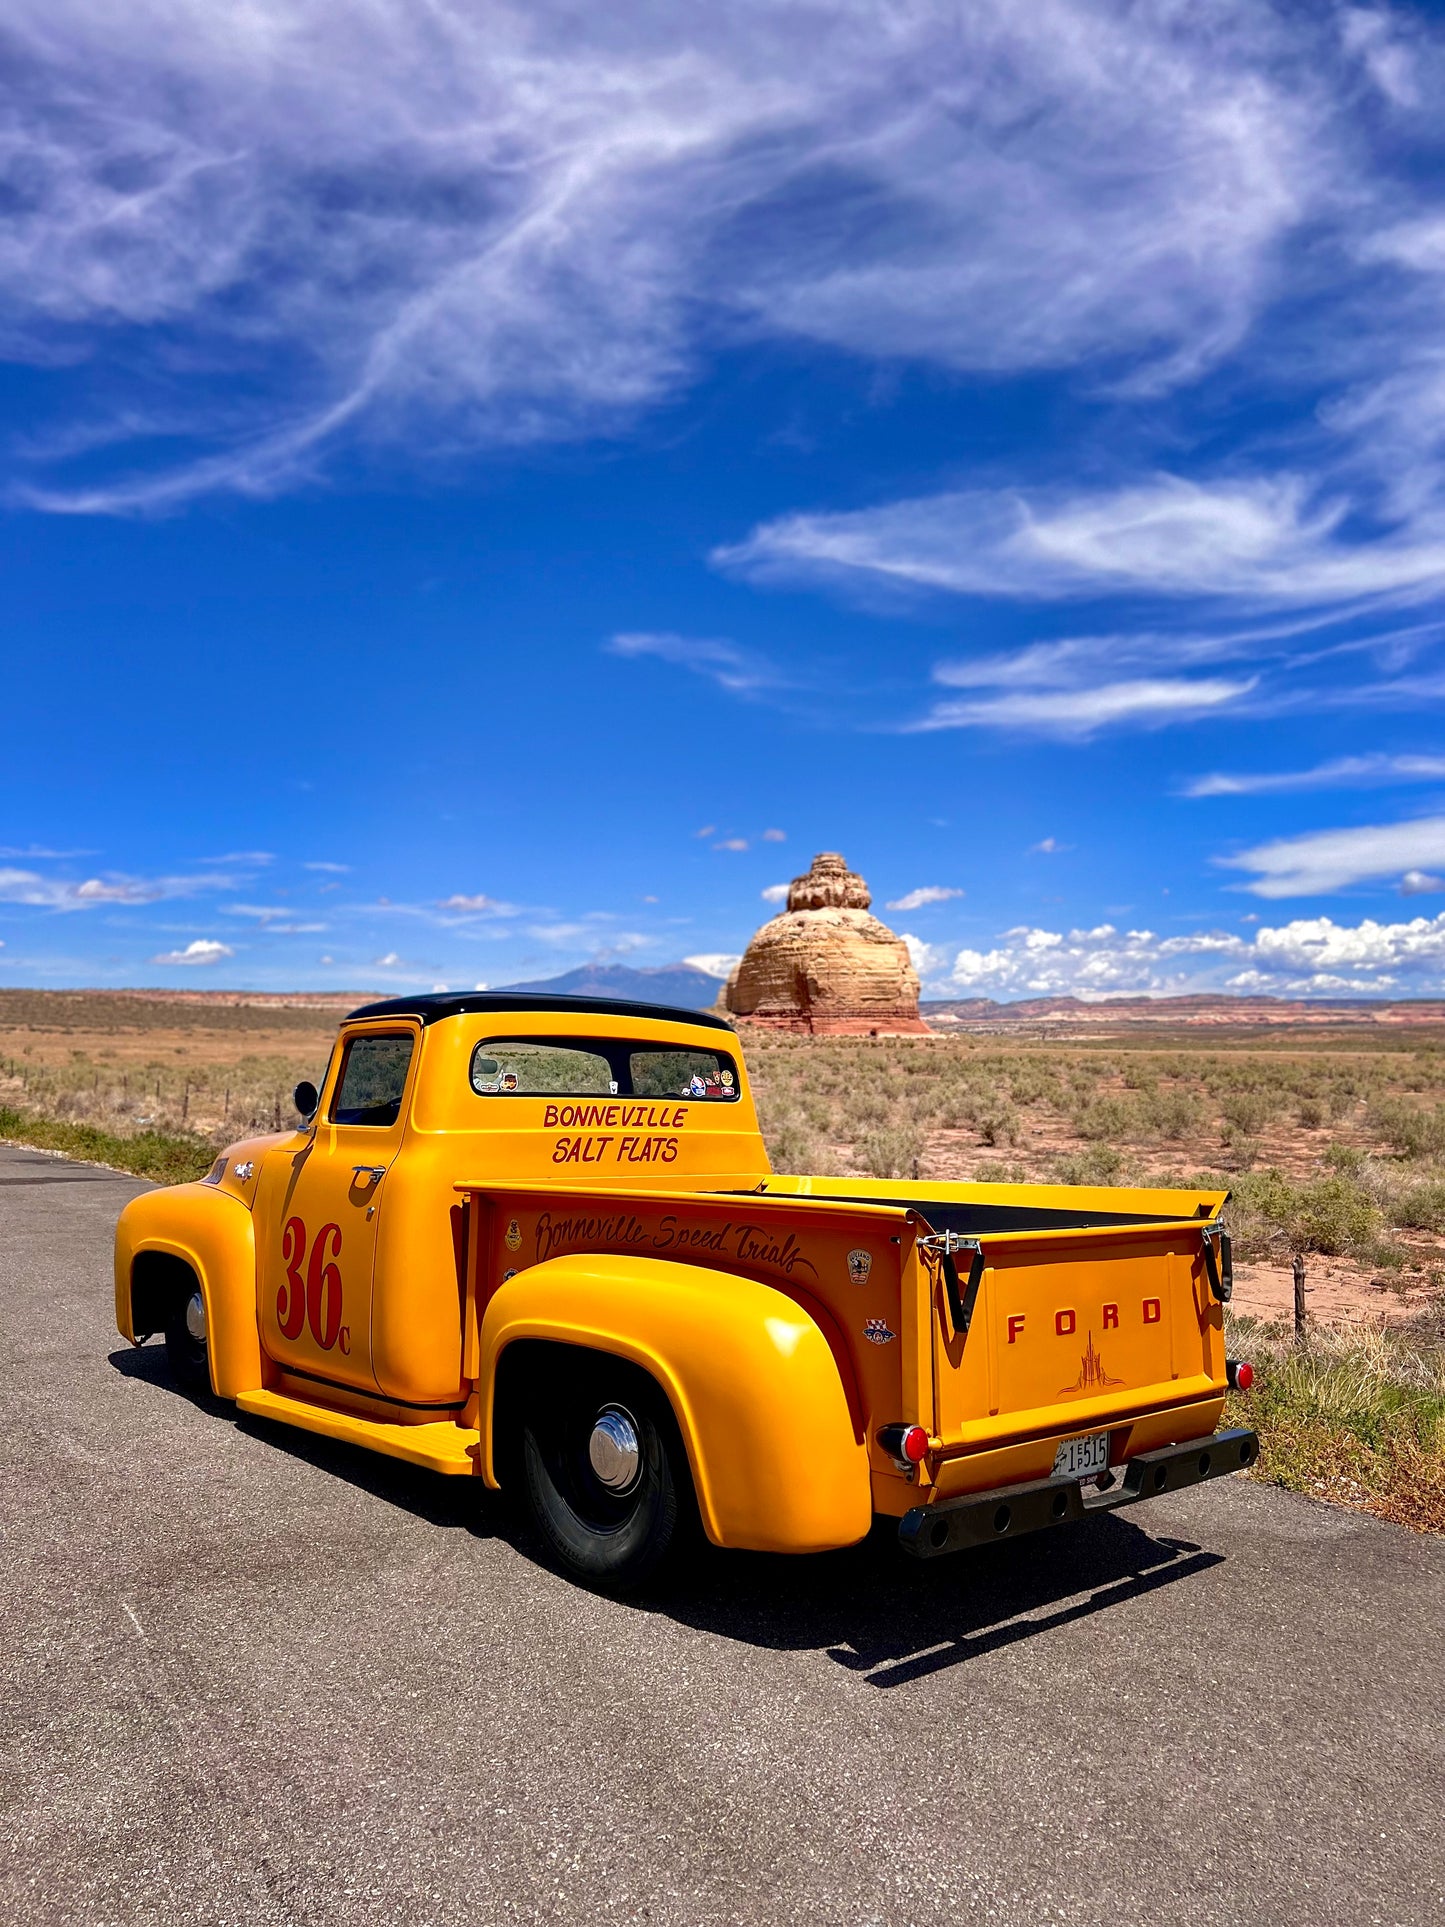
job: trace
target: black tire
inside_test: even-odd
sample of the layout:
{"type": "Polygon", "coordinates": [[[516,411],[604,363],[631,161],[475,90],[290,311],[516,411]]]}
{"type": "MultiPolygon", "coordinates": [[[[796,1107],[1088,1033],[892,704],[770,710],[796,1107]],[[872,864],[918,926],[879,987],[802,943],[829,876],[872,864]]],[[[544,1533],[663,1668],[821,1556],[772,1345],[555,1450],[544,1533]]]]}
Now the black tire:
{"type": "Polygon", "coordinates": [[[193,1396],[210,1394],[211,1380],[207,1338],[197,1335],[193,1327],[198,1321],[201,1334],[205,1333],[205,1309],[198,1282],[192,1279],[172,1292],[167,1301],[164,1335],[168,1366],[178,1388],[193,1396]],[[195,1315],[199,1305],[199,1321],[195,1315]]]}
{"type": "Polygon", "coordinates": [[[565,1360],[560,1370],[533,1378],[522,1396],[519,1461],[521,1495],[533,1524],[559,1568],[591,1587],[616,1592],[631,1590],[654,1578],[680,1547],[691,1508],[691,1487],[685,1454],[669,1407],[649,1377],[623,1362],[586,1354],[565,1360]],[[611,1472],[619,1479],[632,1459],[629,1440],[636,1444],[636,1472],[621,1489],[610,1489],[597,1474],[591,1449],[594,1431],[604,1420],[613,1427],[622,1444],[611,1472]]]}

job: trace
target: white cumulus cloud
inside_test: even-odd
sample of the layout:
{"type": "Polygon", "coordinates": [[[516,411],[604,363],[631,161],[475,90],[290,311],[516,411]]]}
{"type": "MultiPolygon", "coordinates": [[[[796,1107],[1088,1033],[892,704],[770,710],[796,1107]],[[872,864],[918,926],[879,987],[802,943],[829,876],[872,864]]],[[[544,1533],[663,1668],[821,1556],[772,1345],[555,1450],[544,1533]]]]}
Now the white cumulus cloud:
{"type": "Polygon", "coordinates": [[[151,958],[153,964],[172,966],[178,965],[191,966],[213,965],[236,954],[232,948],[217,940],[195,939],[182,949],[160,954],[151,958]]]}
{"type": "Polygon", "coordinates": [[[519,914],[516,906],[481,893],[472,894],[456,893],[441,901],[438,906],[441,910],[461,916],[511,917],[519,914]]]}
{"type": "Polygon", "coordinates": [[[988,949],[964,948],[943,968],[932,958],[924,978],[927,996],[986,996],[1008,1000],[1050,995],[1071,995],[1087,1000],[1122,995],[1177,995],[1208,991],[1303,996],[1366,993],[1382,996],[1441,994],[1445,991],[1445,916],[1386,923],[1367,918],[1352,926],[1322,916],[1257,928],[1247,935],[1215,930],[1164,937],[1146,928],[1121,930],[1110,924],[1060,931],[1022,925],[1005,931],[988,949]]]}
{"type": "Polygon", "coordinates": [[[741,960],[741,955],[733,953],[702,953],[684,958],[685,963],[712,976],[726,979],[741,960]]]}

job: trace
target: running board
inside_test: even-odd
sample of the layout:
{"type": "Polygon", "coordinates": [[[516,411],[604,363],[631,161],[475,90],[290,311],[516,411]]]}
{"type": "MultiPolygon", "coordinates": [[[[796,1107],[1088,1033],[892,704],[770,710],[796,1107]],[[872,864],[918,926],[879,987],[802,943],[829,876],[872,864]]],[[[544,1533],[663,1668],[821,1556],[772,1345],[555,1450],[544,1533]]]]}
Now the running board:
{"type": "Polygon", "coordinates": [[[377,1421],[260,1389],[240,1392],[235,1402],[240,1411],[393,1457],[442,1474],[476,1475],[478,1468],[473,1452],[479,1443],[479,1431],[447,1421],[408,1425],[377,1421]]]}

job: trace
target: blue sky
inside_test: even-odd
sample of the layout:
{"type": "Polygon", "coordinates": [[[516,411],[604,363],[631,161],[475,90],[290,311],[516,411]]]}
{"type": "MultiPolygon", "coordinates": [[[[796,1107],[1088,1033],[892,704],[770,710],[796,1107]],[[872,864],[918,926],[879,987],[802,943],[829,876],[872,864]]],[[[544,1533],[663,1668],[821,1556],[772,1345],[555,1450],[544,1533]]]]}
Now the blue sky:
{"type": "Polygon", "coordinates": [[[844,851],[940,996],[1193,990],[1412,995],[1445,990],[1445,120],[1445,18],[1426,9],[1281,5],[737,5],[705,17],[642,4],[607,10],[258,1],[239,14],[175,0],[19,0],[7,11],[0,115],[4,753],[0,761],[0,983],[375,988],[500,983],[602,958],[644,965],[732,956],[816,849],[844,851]]]}

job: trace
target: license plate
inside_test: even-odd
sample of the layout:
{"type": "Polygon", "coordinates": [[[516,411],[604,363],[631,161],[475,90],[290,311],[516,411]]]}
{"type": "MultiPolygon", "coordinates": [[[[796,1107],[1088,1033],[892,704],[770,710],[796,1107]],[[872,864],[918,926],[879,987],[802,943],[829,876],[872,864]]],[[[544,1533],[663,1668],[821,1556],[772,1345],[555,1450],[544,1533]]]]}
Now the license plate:
{"type": "Polygon", "coordinates": [[[1106,1471],[1109,1463],[1109,1436],[1106,1432],[1063,1441],[1057,1448],[1052,1476],[1083,1480],[1106,1471]]]}

